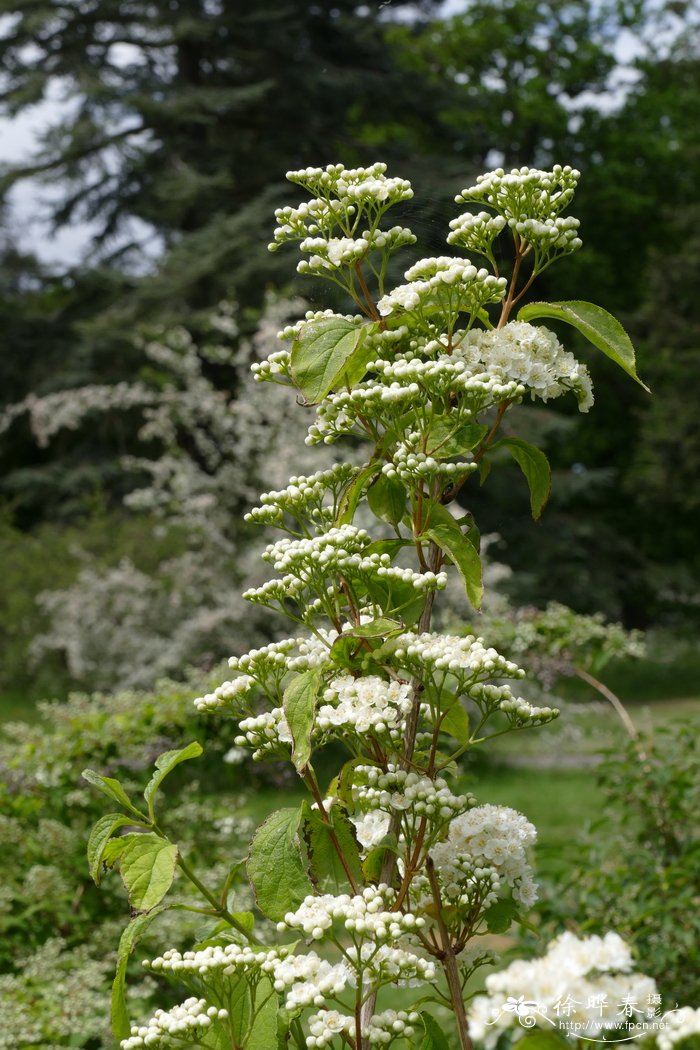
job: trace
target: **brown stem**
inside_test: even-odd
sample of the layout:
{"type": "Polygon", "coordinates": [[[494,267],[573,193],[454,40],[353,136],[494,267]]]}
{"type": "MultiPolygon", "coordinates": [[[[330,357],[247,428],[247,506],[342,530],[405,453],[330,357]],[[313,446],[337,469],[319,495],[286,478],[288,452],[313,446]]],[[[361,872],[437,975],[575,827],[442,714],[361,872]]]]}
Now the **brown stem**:
{"type": "Polygon", "coordinates": [[[303,777],[313,796],[322,820],[328,829],[329,836],[354,893],[358,894],[360,890],[355,880],[331,822],[326,811],[317,781],[311,767],[307,767],[303,777]]]}
{"type": "Polygon", "coordinates": [[[639,733],[631,718],[620,699],[606,685],[584,670],[574,666],[573,670],[575,675],[588,684],[598,692],[611,704],[632,740],[637,744],[637,752],[644,762],[648,757],[639,744],[639,733]]]}
{"type": "Polygon", "coordinates": [[[441,961],[446,977],[452,1005],[457,1023],[457,1027],[461,1050],[473,1050],[473,1045],[469,1033],[464,1001],[457,963],[450,936],[443,917],[441,895],[432,859],[429,855],[426,862],[426,867],[437,915],[437,922],[441,937],[441,961]]]}
{"type": "Polygon", "coordinates": [[[364,277],[359,260],[355,262],[354,267],[360,289],[365,300],[368,315],[374,321],[382,324],[382,319],[377,309],[364,277]]]}

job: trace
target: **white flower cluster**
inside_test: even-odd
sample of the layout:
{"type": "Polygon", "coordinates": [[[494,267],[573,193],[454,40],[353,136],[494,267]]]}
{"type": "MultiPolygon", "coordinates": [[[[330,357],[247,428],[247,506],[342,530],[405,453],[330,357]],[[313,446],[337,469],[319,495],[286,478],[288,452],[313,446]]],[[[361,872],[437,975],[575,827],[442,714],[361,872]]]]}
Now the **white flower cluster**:
{"type": "Polygon", "coordinates": [[[330,529],[317,537],[297,539],[284,538],[268,546],[262,556],[277,571],[284,574],[280,579],[270,580],[260,587],[250,589],[243,594],[247,600],[264,604],[289,598],[299,598],[305,593],[326,596],[329,581],[339,572],[350,578],[386,578],[410,583],[416,590],[428,590],[443,589],[447,583],[447,573],[419,572],[393,565],[388,553],[363,553],[373,543],[369,534],[353,525],[347,524],[330,529]]]}
{"type": "Polygon", "coordinates": [[[592,386],[589,371],[563,348],[555,334],[543,326],[534,326],[524,322],[512,321],[500,329],[487,330],[473,330],[465,335],[461,350],[468,356],[470,349],[476,353],[479,362],[492,374],[498,374],[502,381],[514,381],[525,387],[533,400],[537,398],[545,402],[572,390],[579,403],[579,411],[588,411],[593,402],[592,386]]]}
{"type": "Polygon", "coordinates": [[[352,1034],[355,1029],[355,1018],[341,1013],[336,1010],[321,1010],[309,1017],[308,1024],[310,1034],[306,1039],[306,1044],[309,1050],[320,1050],[332,1043],[335,1037],[340,1034],[352,1038],[352,1034]]]}
{"type": "Polygon", "coordinates": [[[322,1006],[327,1000],[341,994],[353,976],[346,962],[331,964],[328,960],[320,958],[314,951],[304,955],[293,955],[275,962],[271,972],[274,987],[277,992],[288,992],[285,1007],[290,1010],[308,1006],[322,1006]]]}
{"type": "Polygon", "coordinates": [[[224,682],[213,691],[195,699],[193,704],[199,713],[237,713],[240,709],[240,700],[247,696],[254,682],[250,676],[242,676],[236,679],[224,682]]]}
{"type": "Polygon", "coordinates": [[[656,1033],[656,1039],[659,1050],[671,1050],[677,1044],[694,1037],[700,1037],[700,1008],[683,1007],[669,1014],[665,1019],[663,1028],[656,1033]]]}
{"type": "Polygon", "coordinates": [[[322,274],[326,270],[334,271],[360,262],[373,250],[393,251],[401,247],[415,243],[417,239],[410,229],[396,226],[388,230],[366,230],[358,237],[306,237],[299,246],[301,251],[311,253],[311,258],[298,262],[297,271],[301,274],[322,274]]]}
{"type": "Polygon", "coordinates": [[[203,1033],[214,1021],[228,1018],[228,1011],[207,1004],[206,1000],[191,997],[169,1011],[157,1010],[145,1026],[132,1026],[130,1036],[120,1042],[121,1050],[138,1050],[149,1047],[155,1048],[177,1046],[183,1041],[190,1041],[203,1033]]]}
{"type": "Polygon", "coordinates": [[[430,332],[434,331],[430,315],[438,309],[440,323],[449,319],[453,324],[460,313],[477,314],[486,304],[498,302],[504,297],[507,284],[505,278],[496,277],[484,268],[479,269],[466,259],[441,256],[421,260],[406,271],[404,276],[409,283],[398,286],[378,301],[378,309],[381,316],[388,316],[401,310],[414,315],[430,332]]]}
{"type": "MultiPolygon", "coordinates": [[[[571,217],[561,217],[560,213],[573,199],[580,173],[569,166],[555,165],[550,172],[524,167],[506,172],[501,168],[478,177],[476,184],[465,189],[455,198],[457,203],[483,203],[493,208],[516,234],[531,245],[540,257],[554,257],[580,249],[582,243],[578,235],[579,221],[571,217]]],[[[465,215],[450,223],[453,232],[448,241],[471,248],[469,220],[465,215]],[[463,238],[461,232],[464,219],[466,223],[463,238]]]]}
{"type": "Polygon", "coordinates": [[[581,939],[566,931],[549,944],[547,952],[542,958],[529,961],[516,960],[503,971],[489,974],[485,982],[487,995],[474,998],[470,1018],[470,1029],[474,1040],[488,1048],[495,1046],[502,1033],[518,1024],[518,1013],[504,1009],[508,1000],[527,1002],[535,1005],[541,1013],[533,1011],[534,1024],[550,1030],[552,1020],[556,1020],[555,1004],[567,1000],[567,1022],[581,1023],[587,1036],[593,1038],[608,1027],[619,1025],[625,1018],[613,1015],[617,1005],[627,996],[634,1002],[643,1002],[657,990],[652,978],[631,972],[633,964],[629,948],[616,933],[608,932],[604,937],[594,936],[581,939]],[[606,1003],[613,1008],[611,1016],[602,1011],[600,1003],[606,1003]]]}
{"type": "Polygon", "coordinates": [[[445,780],[439,777],[433,780],[427,776],[401,769],[390,763],[386,772],[374,766],[358,766],[355,771],[356,779],[352,789],[353,797],[365,809],[393,814],[404,813],[411,826],[418,824],[423,817],[429,817],[435,828],[439,828],[474,805],[475,801],[472,795],[454,795],[445,780]]]}
{"type": "Polygon", "coordinates": [[[342,675],[332,680],[323,694],[323,701],[318,708],[316,724],[320,730],[332,730],[338,727],[352,728],[355,733],[362,735],[371,732],[388,735],[391,740],[400,740],[402,722],[412,706],[412,691],[410,685],[394,681],[388,682],[374,675],[355,678],[349,675],[342,675]]]}
{"type": "Polygon", "coordinates": [[[358,841],[363,850],[368,851],[380,844],[388,833],[391,819],[389,814],[377,809],[373,809],[363,813],[350,815],[358,841]]]}
{"type": "Polygon", "coordinates": [[[508,807],[485,804],[463,813],[451,822],[446,840],[433,847],[431,853],[446,899],[467,903],[472,900],[474,880],[480,880],[487,872],[492,881],[494,892],[504,883],[512,888],[514,898],[526,907],[531,906],[538,897],[525,851],[535,843],[537,835],[535,828],[523,815],[508,807]]]}
{"type": "Polygon", "coordinates": [[[395,893],[385,884],[366,887],[361,894],[354,896],[344,894],[337,896],[329,895],[307,896],[296,911],[287,913],[283,922],[277,924],[278,930],[301,929],[306,936],[316,940],[321,940],[336,922],[342,925],[346,931],[381,944],[396,940],[405,933],[425,926],[425,919],[411,914],[387,910],[395,893]]]}
{"type": "Polygon", "coordinates": [[[301,522],[310,521],[316,525],[327,525],[332,521],[339,493],[353,475],[353,467],[345,462],[307,476],[292,476],[286,488],[262,493],[260,497],[260,505],[251,509],[244,517],[244,521],[280,527],[284,527],[285,514],[301,522]],[[329,494],[332,498],[329,506],[323,506],[329,494]]]}

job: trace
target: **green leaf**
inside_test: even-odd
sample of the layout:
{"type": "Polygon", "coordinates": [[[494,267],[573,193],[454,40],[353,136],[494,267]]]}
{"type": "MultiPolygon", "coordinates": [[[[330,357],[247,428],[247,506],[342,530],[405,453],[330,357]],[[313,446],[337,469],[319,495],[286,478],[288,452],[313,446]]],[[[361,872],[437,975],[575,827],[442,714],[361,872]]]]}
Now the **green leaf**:
{"type": "Polygon", "coordinates": [[[406,626],[410,626],[418,621],[425,605],[425,593],[417,591],[410,582],[396,579],[389,580],[385,579],[368,579],[366,583],[367,592],[373,603],[377,605],[388,618],[400,618],[406,626]]]}
{"type": "Polygon", "coordinates": [[[259,982],[256,992],[256,1004],[265,1003],[262,1007],[258,1009],[252,1029],[245,1043],[246,1050],[273,1050],[277,1046],[278,1034],[278,1021],[279,1003],[271,982],[266,977],[259,982]]]}
{"type": "Polygon", "coordinates": [[[100,880],[103,857],[105,849],[114,832],[121,827],[133,825],[133,820],[120,813],[109,813],[99,819],[92,828],[87,845],[87,856],[90,875],[96,885],[100,885],[100,880]]]}
{"type": "Polygon", "coordinates": [[[535,302],[527,304],[520,309],[518,319],[522,321],[543,317],[561,320],[576,328],[593,345],[611,359],[647,391],[650,390],[639,377],[636,370],[636,361],[634,347],[626,331],[617,319],[601,307],[582,301],[566,301],[554,303],[535,302]]]}
{"type": "Polygon", "coordinates": [[[332,806],[328,812],[330,828],[317,811],[311,809],[306,802],[304,813],[304,836],[306,844],[309,873],[313,882],[321,891],[338,895],[352,890],[347,874],[331,836],[331,828],[356,885],[363,885],[362,866],[354,827],[342,808],[337,805],[332,806]]]}
{"type": "Polygon", "coordinates": [[[339,498],[335,521],[335,525],[348,524],[352,522],[356,510],[368,482],[381,468],[381,463],[373,462],[361,469],[348,483],[342,492],[339,498]]]}
{"type": "Polygon", "coordinates": [[[392,524],[398,524],[406,514],[407,496],[406,489],[398,477],[391,478],[384,474],[380,474],[368,490],[367,497],[370,508],[377,517],[392,524]]]}
{"type": "Polygon", "coordinates": [[[286,913],[297,908],[306,896],[314,891],[304,868],[300,851],[298,832],[302,816],[302,807],[282,809],[272,814],[258,829],[251,844],[247,862],[247,870],[259,908],[266,916],[274,921],[282,921],[286,913]]]}
{"type": "Polygon", "coordinates": [[[285,689],[283,701],[284,710],[293,741],[292,760],[298,772],[302,774],[309,762],[311,752],[311,738],[314,722],[316,703],[322,680],[319,670],[310,670],[296,676],[285,689]]]}
{"type": "Polygon", "coordinates": [[[433,1017],[425,1012],[421,1012],[421,1018],[423,1025],[425,1034],[420,1046],[420,1050],[450,1050],[450,1046],[444,1033],[433,1017]]]}
{"type": "Polygon", "coordinates": [[[495,934],[500,934],[508,932],[518,912],[518,907],[514,901],[510,900],[499,900],[490,906],[484,914],[486,920],[488,931],[495,934]]]}
{"type": "Polygon", "coordinates": [[[455,700],[448,709],[441,723],[441,730],[450,734],[461,744],[465,744],[469,739],[469,716],[459,700],[455,700]]]}
{"type": "Polygon", "coordinates": [[[537,520],[549,498],[551,490],[551,471],[549,463],[544,453],[534,445],[519,439],[511,438],[504,438],[497,442],[492,448],[503,447],[509,452],[522,471],[529,485],[531,510],[533,519],[537,520]]]}
{"type": "Polygon", "coordinates": [[[449,416],[440,416],[433,421],[427,432],[426,453],[439,460],[462,455],[473,450],[488,432],[488,426],[471,422],[456,426],[453,418],[449,416]]]}
{"type": "Polygon", "coordinates": [[[131,836],[119,859],[119,870],[128,892],[131,905],[137,911],[147,912],[160,903],[172,884],[177,863],[178,849],[176,845],[153,833],[147,833],[131,836]]]}
{"type": "Polygon", "coordinates": [[[398,855],[397,842],[396,836],[392,834],[388,834],[384,838],[381,843],[371,849],[362,864],[362,870],[365,881],[376,884],[380,881],[385,860],[389,852],[398,855]]]}
{"type": "Polygon", "coordinates": [[[84,769],[81,775],[87,782],[95,786],[105,795],[118,803],[141,820],[146,820],[145,814],[141,813],[131,802],[124,789],[118,780],[111,778],[102,776],[90,769],[84,769]]]}
{"type": "Polygon", "coordinates": [[[344,636],[369,639],[386,637],[395,632],[402,632],[403,626],[399,621],[387,618],[378,618],[365,624],[362,624],[343,632],[344,636]]]}
{"type": "Polygon", "coordinates": [[[438,525],[428,530],[425,534],[428,538],[433,540],[452,560],[459,572],[465,587],[470,602],[475,609],[479,609],[483,596],[483,588],[481,562],[479,554],[471,541],[461,531],[458,525],[453,522],[452,526],[444,525],[438,525]]]}
{"type": "Polygon", "coordinates": [[[332,316],[309,322],[304,325],[299,336],[293,343],[291,353],[291,373],[294,381],[308,403],[316,404],[326,396],[349,365],[354,354],[358,351],[365,329],[339,316],[332,316]]]}
{"type": "Polygon", "coordinates": [[[124,930],[120,939],[118,950],[116,971],[112,986],[111,1003],[111,1018],[113,1034],[116,1040],[128,1038],[131,1026],[127,1010],[125,981],[129,957],[153,920],[160,914],[168,909],[167,904],[155,908],[147,914],[135,916],[124,930]]]}
{"type": "Polygon", "coordinates": [[[538,1029],[529,1032],[524,1035],[518,1040],[518,1044],[526,1050],[560,1050],[571,1047],[571,1042],[565,1037],[557,1034],[551,1030],[538,1029]]]}
{"type": "Polygon", "coordinates": [[[199,742],[192,742],[184,748],[165,752],[158,757],[155,762],[156,770],[144,791],[144,798],[148,805],[150,820],[154,820],[153,800],[157,790],[164,779],[177,765],[189,759],[198,757],[204,752],[199,742]]]}

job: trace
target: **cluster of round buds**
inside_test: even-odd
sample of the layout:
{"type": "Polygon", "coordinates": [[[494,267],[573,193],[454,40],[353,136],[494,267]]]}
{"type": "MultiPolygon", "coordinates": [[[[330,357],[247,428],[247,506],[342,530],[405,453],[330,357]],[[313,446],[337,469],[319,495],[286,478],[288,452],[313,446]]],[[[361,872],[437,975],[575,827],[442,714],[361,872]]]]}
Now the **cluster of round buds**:
{"type": "MultiPolygon", "coordinates": [[[[497,870],[487,863],[477,863],[469,854],[454,855],[448,864],[444,859],[449,847],[444,843],[440,843],[431,849],[431,856],[435,865],[443,903],[454,909],[473,911],[476,907],[480,910],[486,909],[498,900],[501,887],[501,879],[497,870]]],[[[412,890],[418,903],[426,907],[432,899],[432,891],[428,878],[419,874],[412,883],[412,890]]],[[[453,918],[460,919],[456,911],[453,918]]]]}
{"type": "Polygon", "coordinates": [[[413,194],[410,184],[406,179],[386,177],[387,164],[381,162],[376,162],[370,166],[347,169],[341,164],[331,164],[323,168],[313,167],[287,172],[286,176],[288,180],[299,185],[318,197],[325,199],[336,197],[345,203],[395,203],[411,199],[413,194]]]}
{"type": "Polygon", "coordinates": [[[284,349],[271,354],[261,362],[254,362],[251,366],[251,371],[256,382],[268,381],[273,382],[285,381],[285,384],[291,381],[290,359],[291,360],[290,350],[284,349]]]}
{"type": "Polygon", "coordinates": [[[280,993],[288,990],[286,998],[286,1008],[292,1010],[309,1006],[322,1006],[329,998],[333,998],[341,994],[353,975],[345,962],[334,964],[320,958],[314,951],[304,955],[293,955],[281,960],[275,961],[271,969],[271,974],[275,991],[280,993]]]}
{"type": "Polygon", "coordinates": [[[284,341],[293,341],[299,338],[309,323],[317,322],[331,318],[335,320],[342,320],[360,326],[366,323],[366,319],[360,314],[350,315],[352,314],[343,315],[337,314],[332,308],[319,311],[309,310],[305,312],[304,317],[293,323],[285,326],[277,334],[278,339],[284,341]]]}
{"type": "Polygon", "coordinates": [[[356,781],[352,788],[353,798],[365,809],[393,814],[404,814],[405,829],[409,835],[415,826],[425,817],[430,818],[433,837],[448,822],[475,804],[475,798],[470,795],[454,795],[445,780],[439,777],[433,780],[428,777],[412,771],[408,772],[390,763],[386,772],[374,766],[358,766],[355,771],[356,781]]]}
{"type": "Polygon", "coordinates": [[[423,259],[407,270],[404,276],[409,283],[398,286],[380,299],[377,305],[381,316],[388,316],[397,312],[404,312],[413,314],[420,327],[433,332],[432,312],[438,311],[440,327],[451,329],[460,313],[477,314],[486,304],[499,302],[504,297],[507,284],[505,278],[496,277],[483,268],[479,269],[466,259],[445,257],[423,259]]]}
{"type": "Polygon", "coordinates": [[[385,734],[392,740],[400,740],[400,729],[403,719],[411,709],[412,691],[408,684],[397,682],[388,682],[376,676],[353,677],[349,675],[342,675],[332,680],[323,695],[323,703],[319,705],[316,722],[319,729],[326,731],[339,727],[351,728],[358,734],[365,734],[371,730],[380,735],[385,734]]]}
{"type": "Polygon", "coordinates": [[[280,953],[277,949],[257,950],[250,947],[232,943],[224,945],[211,945],[198,951],[188,951],[181,953],[173,949],[167,951],[161,956],[144,964],[150,971],[175,975],[183,975],[191,974],[204,977],[213,972],[218,972],[228,975],[243,972],[249,974],[270,972],[280,959],[280,953]]]}
{"type": "Polygon", "coordinates": [[[434,456],[413,448],[412,434],[406,443],[398,444],[393,452],[391,462],[384,464],[382,472],[390,478],[398,476],[405,484],[428,478],[441,478],[444,485],[448,481],[455,482],[478,469],[478,464],[471,462],[449,462],[437,460],[434,456]]]}
{"type": "Polygon", "coordinates": [[[525,167],[511,169],[507,174],[502,167],[478,176],[475,184],[461,191],[455,198],[457,204],[470,203],[480,201],[491,206],[508,220],[514,219],[519,221],[529,216],[543,219],[560,213],[572,201],[581,173],[569,166],[555,165],[551,171],[547,171],[525,167]]]}
{"type": "Polygon", "coordinates": [[[494,215],[483,211],[476,214],[470,213],[465,213],[449,222],[449,226],[451,231],[447,238],[447,243],[487,256],[491,255],[493,242],[508,223],[502,215],[494,215]]]}
{"type": "Polygon", "coordinates": [[[196,1040],[216,1021],[228,1018],[227,1010],[211,1006],[205,1000],[191,997],[169,1011],[157,1010],[151,1019],[143,1026],[132,1026],[130,1036],[120,1042],[121,1050],[138,1050],[150,1047],[154,1048],[169,1047],[196,1040]]]}
{"type": "Polygon", "coordinates": [[[369,381],[355,385],[351,390],[341,390],[326,397],[317,408],[316,420],[309,428],[305,444],[310,445],[321,443],[331,444],[341,435],[355,433],[359,436],[366,437],[365,433],[358,428],[358,420],[360,416],[369,417],[380,414],[384,421],[392,411],[400,411],[406,406],[414,402],[421,391],[417,384],[386,383],[369,381]]]}
{"type": "Polygon", "coordinates": [[[240,657],[232,656],[228,662],[230,668],[242,674],[247,675],[258,681],[270,674],[271,670],[277,668],[286,672],[288,664],[288,656],[294,649],[297,643],[297,639],[284,639],[269,644],[259,649],[253,649],[240,657]]]}
{"type": "Polygon", "coordinates": [[[254,747],[252,758],[256,761],[267,756],[271,753],[281,754],[287,757],[293,740],[283,708],[277,707],[270,711],[241,720],[239,726],[240,734],[234,738],[234,743],[239,747],[254,747]]]}
{"type": "Polygon", "coordinates": [[[332,1043],[336,1036],[351,1037],[355,1029],[355,1018],[342,1014],[335,1010],[321,1010],[317,1013],[310,1016],[308,1022],[309,1034],[306,1039],[306,1044],[309,1050],[320,1050],[332,1043]]]}
{"type": "Polygon", "coordinates": [[[492,678],[506,678],[519,679],[524,677],[525,672],[494,649],[484,645],[484,640],[473,635],[460,636],[427,632],[419,634],[409,631],[386,640],[376,655],[378,659],[390,658],[393,666],[401,668],[421,678],[427,672],[434,675],[449,674],[456,677],[459,691],[464,692],[471,683],[492,678]]]}
{"type": "Polygon", "coordinates": [[[254,681],[251,677],[245,675],[231,681],[224,682],[213,691],[195,699],[194,704],[199,713],[230,713],[235,714],[240,712],[241,702],[249,693],[254,681]]]}
{"type": "Polygon", "coordinates": [[[536,707],[522,698],[516,697],[508,685],[499,686],[491,684],[478,683],[470,688],[469,695],[478,705],[484,713],[490,713],[498,710],[506,714],[513,728],[519,728],[530,725],[546,724],[556,718],[560,713],[558,709],[545,706],[541,707],[536,707]]]}
{"type": "Polygon", "coordinates": [[[350,266],[362,261],[372,250],[393,251],[403,246],[415,243],[416,238],[410,229],[396,226],[388,230],[366,230],[357,238],[347,236],[339,237],[307,237],[300,243],[300,251],[312,254],[308,260],[301,260],[296,269],[300,274],[314,273],[324,276],[324,271],[336,271],[345,266],[350,266]]]}
{"type": "Polygon", "coordinates": [[[319,198],[300,203],[297,207],[286,206],[275,210],[275,218],[278,224],[274,231],[274,240],[268,245],[269,251],[275,251],[282,244],[288,241],[300,240],[324,230],[329,230],[342,221],[345,210],[340,202],[319,198]]]}
{"type": "Polygon", "coordinates": [[[352,476],[353,468],[350,464],[342,463],[308,476],[292,476],[288,486],[284,489],[262,493],[259,506],[253,508],[243,518],[247,522],[283,527],[286,514],[300,521],[310,520],[317,524],[325,524],[332,519],[339,492],[352,476]],[[323,503],[330,492],[332,500],[329,507],[324,508],[323,503]]]}
{"type": "Polygon", "coordinates": [[[435,976],[435,965],[433,961],[414,954],[401,948],[382,944],[378,949],[373,942],[366,942],[359,947],[352,945],[345,949],[349,967],[353,967],[359,977],[361,973],[363,983],[376,986],[389,983],[394,985],[417,986],[433,980],[435,976]]]}
{"type": "Polygon", "coordinates": [[[417,1012],[397,1011],[390,1009],[371,1017],[368,1024],[366,1034],[370,1046],[384,1047],[389,1045],[395,1038],[412,1039],[416,1034],[415,1025],[419,1023],[421,1017],[417,1012]]]}
{"type": "Polygon", "coordinates": [[[350,567],[350,559],[354,556],[359,557],[364,549],[371,543],[371,537],[366,531],[349,524],[332,528],[320,535],[312,538],[292,539],[284,538],[266,547],[261,559],[272,565],[275,571],[283,573],[289,572],[296,573],[318,570],[335,572],[350,567]]]}
{"type": "Polygon", "coordinates": [[[425,925],[425,920],[410,913],[404,913],[388,910],[395,892],[385,884],[365,888],[362,893],[355,896],[343,895],[335,896],[331,895],[307,896],[296,911],[287,913],[283,922],[277,924],[278,930],[301,929],[306,936],[316,940],[321,940],[336,922],[342,925],[346,931],[361,938],[366,937],[378,944],[396,940],[404,934],[425,925]]]}

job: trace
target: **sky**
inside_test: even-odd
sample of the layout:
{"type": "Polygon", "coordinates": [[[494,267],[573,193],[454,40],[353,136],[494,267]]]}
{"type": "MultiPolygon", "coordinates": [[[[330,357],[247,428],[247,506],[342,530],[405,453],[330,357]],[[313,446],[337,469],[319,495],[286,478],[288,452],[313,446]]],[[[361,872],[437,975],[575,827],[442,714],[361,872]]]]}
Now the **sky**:
{"type": "MultiPolygon", "coordinates": [[[[46,264],[62,267],[80,263],[88,251],[93,228],[88,223],[75,223],[54,233],[50,229],[46,216],[46,203],[51,197],[51,188],[37,180],[24,180],[13,188],[9,200],[10,228],[17,240],[20,249],[35,253],[46,264]]],[[[0,165],[25,162],[30,158],[37,144],[37,133],[58,120],[66,110],[66,105],[61,96],[61,86],[55,83],[48,85],[45,100],[13,119],[0,118],[0,165]]],[[[629,33],[622,33],[616,49],[619,61],[625,66],[640,50],[639,42],[629,33]]],[[[605,99],[592,99],[588,101],[606,108],[619,104],[624,93],[624,86],[605,99]]],[[[464,0],[446,0],[443,11],[447,16],[463,8],[464,0]]],[[[149,229],[139,222],[130,232],[141,240],[148,239],[149,229]]],[[[53,192],[60,193],[58,186],[53,192]]],[[[0,17],[0,32],[3,21],[0,17]]]]}

